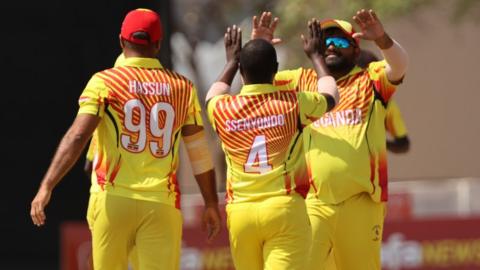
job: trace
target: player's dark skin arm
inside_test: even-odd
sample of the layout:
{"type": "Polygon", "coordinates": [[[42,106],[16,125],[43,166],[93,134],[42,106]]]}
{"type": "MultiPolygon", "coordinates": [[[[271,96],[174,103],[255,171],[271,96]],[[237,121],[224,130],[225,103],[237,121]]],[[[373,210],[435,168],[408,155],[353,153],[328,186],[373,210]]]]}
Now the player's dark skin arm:
{"type": "MultiPolygon", "coordinates": [[[[224,41],[226,52],[226,57],[227,61],[222,72],[216,82],[217,83],[223,83],[229,86],[231,85],[236,74],[239,68],[240,57],[242,42],[242,36],[241,29],[236,27],[236,24],[232,28],[228,27],[226,32],[224,36],[224,41]]],[[[228,89],[224,87],[219,88],[217,87],[211,87],[207,94],[206,101],[208,105],[209,100],[215,96],[220,95],[227,94],[228,89]]]]}
{"type": "Polygon", "coordinates": [[[240,56],[242,40],[242,35],[241,30],[234,25],[232,28],[227,28],[227,32],[224,37],[224,41],[225,45],[227,62],[218,80],[216,81],[227,83],[225,84],[231,85],[234,78],[239,67],[240,56]]]}
{"type": "Polygon", "coordinates": [[[400,154],[408,152],[410,148],[410,141],[408,137],[409,136],[403,136],[405,137],[396,138],[392,140],[387,140],[387,149],[392,152],[395,153],[400,154]]]}
{"type": "Polygon", "coordinates": [[[38,191],[31,204],[31,208],[30,213],[32,220],[35,225],[40,226],[45,224],[46,217],[44,209],[50,200],[51,194],[54,188],[71,168],[75,164],[92,135],[100,120],[100,118],[93,115],[82,114],[77,116],[72,125],[64,136],[60,143],[52,161],[41,183],[38,191]]]}
{"type": "MultiPolygon", "coordinates": [[[[308,23],[309,34],[309,38],[307,39],[302,35],[303,44],[305,53],[310,59],[312,61],[313,67],[317,75],[317,79],[326,76],[331,76],[330,72],[326,65],[323,55],[324,55],[325,47],[323,40],[319,21],[315,20],[310,20],[308,23]]],[[[334,97],[328,94],[322,93],[325,97],[327,101],[327,111],[330,111],[336,105],[334,97]]]]}
{"type": "MultiPolygon", "coordinates": [[[[207,240],[210,241],[219,233],[221,225],[220,224],[220,215],[218,205],[218,197],[216,184],[215,173],[214,168],[208,171],[200,174],[194,175],[205,203],[205,209],[202,222],[202,227],[204,230],[208,230],[208,236],[207,240]]],[[[190,136],[195,134],[203,130],[203,126],[191,125],[187,125],[182,128],[182,136],[190,136]]]]}

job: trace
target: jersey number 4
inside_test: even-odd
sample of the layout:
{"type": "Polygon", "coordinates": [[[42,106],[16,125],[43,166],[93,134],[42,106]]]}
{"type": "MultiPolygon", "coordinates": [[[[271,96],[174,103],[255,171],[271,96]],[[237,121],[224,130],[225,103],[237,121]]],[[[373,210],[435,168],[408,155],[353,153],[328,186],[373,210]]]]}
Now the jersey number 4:
{"type": "Polygon", "coordinates": [[[262,174],[267,172],[271,170],[272,166],[268,162],[268,154],[266,146],[266,140],[265,135],[257,135],[254,139],[250,149],[246,163],[244,165],[244,171],[248,173],[258,173],[262,174]]]}
{"type": "Polygon", "coordinates": [[[173,107],[168,103],[162,102],[156,103],[150,108],[148,120],[145,106],[139,99],[131,99],[124,104],[124,127],[130,133],[121,135],[121,143],[123,148],[130,152],[139,153],[145,150],[148,141],[149,149],[153,156],[158,157],[166,156],[170,152],[172,133],[175,114],[173,107]],[[160,140],[163,142],[162,145],[158,145],[160,140]],[[147,136],[147,132],[151,135],[151,136],[147,136]]]}

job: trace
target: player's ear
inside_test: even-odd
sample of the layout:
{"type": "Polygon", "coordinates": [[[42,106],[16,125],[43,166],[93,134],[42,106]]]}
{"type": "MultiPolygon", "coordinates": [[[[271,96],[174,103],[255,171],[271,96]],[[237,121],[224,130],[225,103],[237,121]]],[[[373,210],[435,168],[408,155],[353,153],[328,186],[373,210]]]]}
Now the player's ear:
{"type": "Polygon", "coordinates": [[[125,46],[124,40],[122,38],[120,34],[119,36],[119,40],[120,46],[122,49],[123,50],[125,46]]]}
{"type": "Polygon", "coordinates": [[[274,67],[273,65],[272,76],[271,81],[273,82],[275,80],[275,76],[278,71],[278,66],[279,66],[278,62],[275,62],[274,67]]]}
{"type": "Polygon", "coordinates": [[[243,84],[245,80],[244,77],[244,71],[241,65],[239,63],[239,70],[241,77],[242,84],[243,84]]]}
{"type": "Polygon", "coordinates": [[[161,47],[161,44],[162,40],[158,40],[155,44],[155,48],[157,52],[159,52],[161,47]]]}
{"type": "Polygon", "coordinates": [[[354,45],[354,55],[355,59],[358,59],[360,55],[361,51],[360,47],[358,45],[354,45]]]}

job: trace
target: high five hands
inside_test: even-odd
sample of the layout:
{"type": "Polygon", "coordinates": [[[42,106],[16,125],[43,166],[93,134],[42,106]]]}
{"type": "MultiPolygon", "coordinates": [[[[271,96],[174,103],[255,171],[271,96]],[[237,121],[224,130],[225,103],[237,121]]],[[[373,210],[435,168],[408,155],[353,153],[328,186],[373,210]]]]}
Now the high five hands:
{"type": "Polygon", "coordinates": [[[274,38],[274,33],[279,21],[279,17],[272,18],[272,12],[263,12],[258,20],[257,15],[252,17],[252,28],[251,39],[255,39],[260,38],[264,39],[274,45],[281,43],[283,41],[279,38],[274,38]]]}
{"type": "Polygon", "coordinates": [[[301,38],[303,42],[303,47],[304,51],[309,58],[311,58],[314,56],[322,56],[325,50],[320,23],[317,19],[312,19],[308,21],[308,30],[309,34],[305,37],[302,33],[301,38]]]}
{"type": "Polygon", "coordinates": [[[387,49],[393,45],[393,40],[387,35],[383,26],[376,14],[372,9],[368,10],[362,9],[357,12],[353,19],[360,28],[358,32],[353,34],[353,38],[357,38],[374,41],[380,49],[387,49]]]}
{"type": "Polygon", "coordinates": [[[225,46],[227,63],[239,63],[240,55],[242,44],[242,33],[240,28],[235,25],[234,24],[232,28],[228,27],[226,32],[224,36],[224,42],[225,46]]]}

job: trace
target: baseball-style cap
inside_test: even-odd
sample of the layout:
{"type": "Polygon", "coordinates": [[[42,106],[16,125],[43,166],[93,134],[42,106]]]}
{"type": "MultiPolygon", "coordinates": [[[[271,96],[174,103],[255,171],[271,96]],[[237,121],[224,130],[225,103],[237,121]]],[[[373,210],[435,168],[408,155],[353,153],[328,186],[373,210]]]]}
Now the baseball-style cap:
{"type": "Polygon", "coordinates": [[[136,9],[129,12],[124,19],[122,24],[121,31],[121,37],[124,39],[133,43],[145,45],[151,43],[156,42],[161,39],[162,39],[163,35],[162,27],[159,15],[155,12],[151,10],[147,9],[136,9]],[[134,33],[138,32],[143,32],[148,34],[149,40],[140,39],[134,37],[134,33]]]}
{"type": "Polygon", "coordinates": [[[330,28],[337,28],[341,29],[344,33],[355,41],[358,46],[359,43],[359,39],[357,38],[353,38],[353,34],[356,32],[352,25],[349,22],[341,20],[333,19],[328,19],[321,21],[320,24],[322,30],[330,28]]]}

